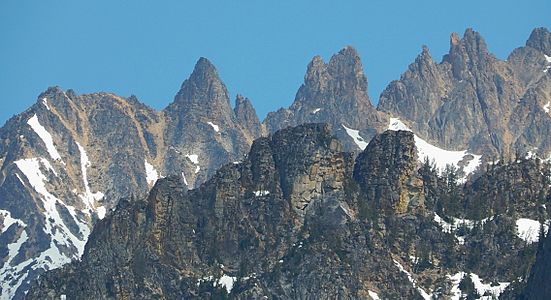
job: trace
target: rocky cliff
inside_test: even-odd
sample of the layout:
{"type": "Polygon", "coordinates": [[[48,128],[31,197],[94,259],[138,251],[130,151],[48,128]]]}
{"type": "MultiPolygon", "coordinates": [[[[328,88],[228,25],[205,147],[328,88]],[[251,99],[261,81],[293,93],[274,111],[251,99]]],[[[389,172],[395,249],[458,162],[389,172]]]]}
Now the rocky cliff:
{"type": "Polygon", "coordinates": [[[540,172],[544,167],[539,161],[529,160],[497,165],[471,184],[457,185],[452,170],[441,177],[430,163],[419,164],[413,133],[405,131],[389,131],[375,136],[367,148],[354,160],[352,153],[342,152],[342,147],[325,124],[310,124],[278,131],[270,137],[256,140],[246,158],[240,163],[225,165],[209,180],[196,189],[187,191],[181,177],[170,177],[160,180],[146,198],[121,202],[116,210],[96,226],[81,260],[42,275],[27,294],[27,299],[56,299],[62,296],[81,299],[155,298],[162,299],[184,298],[289,299],[333,298],[348,299],[427,299],[431,297],[449,299],[462,295],[497,296],[520,277],[524,279],[536,254],[538,233],[529,230],[541,220],[549,220],[549,213],[541,208],[547,201],[549,178],[540,172]],[[502,210],[495,209],[510,197],[522,197],[522,203],[514,203],[502,210]],[[468,204],[484,199],[490,203],[471,210],[468,204]]]}

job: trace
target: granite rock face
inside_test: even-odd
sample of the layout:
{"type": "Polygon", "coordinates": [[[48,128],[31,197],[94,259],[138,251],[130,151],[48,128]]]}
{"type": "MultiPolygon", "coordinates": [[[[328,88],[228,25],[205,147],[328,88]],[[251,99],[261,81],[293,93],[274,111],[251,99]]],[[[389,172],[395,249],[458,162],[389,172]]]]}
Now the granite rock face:
{"type": "Polygon", "coordinates": [[[490,53],[483,38],[476,32],[470,29],[466,30],[462,39],[455,33],[451,35],[449,52],[440,63],[435,63],[426,47],[400,79],[392,82],[381,95],[378,109],[407,122],[418,135],[446,149],[466,149],[479,153],[485,153],[489,156],[510,155],[516,152],[526,153],[537,148],[537,153],[545,157],[551,149],[545,137],[549,121],[549,110],[546,104],[550,101],[547,81],[549,80],[548,67],[551,63],[547,58],[550,34],[546,29],[540,28],[533,31],[525,47],[515,49],[506,62],[499,60],[490,53]]]}
{"type": "Polygon", "coordinates": [[[383,114],[378,113],[370,101],[367,90],[368,86],[361,61],[356,50],[350,46],[343,49],[338,53],[332,56],[328,63],[323,62],[321,57],[317,56],[309,63],[303,84],[299,89],[292,105],[287,109],[283,108],[273,113],[269,113],[263,123],[267,131],[272,133],[279,129],[306,123],[322,122],[330,124],[333,132],[340,139],[347,150],[363,150],[363,148],[358,148],[357,141],[348,134],[344,127],[354,130],[358,130],[363,143],[369,141],[378,130],[388,125],[388,118],[383,114]]]}
{"type": "Polygon", "coordinates": [[[256,140],[245,160],[238,164],[226,164],[209,180],[196,189],[187,191],[181,177],[170,177],[160,180],[146,198],[120,202],[117,209],[97,224],[81,260],[46,273],[37,280],[27,295],[27,299],[56,299],[65,294],[66,298],[91,299],[149,298],[168,299],[180,298],[193,299],[312,299],[370,299],[375,294],[385,299],[449,299],[458,294],[499,296],[511,283],[529,272],[530,262],[535,259],[537,243],[525,241],[514,225],[517,218],[549,218],[548,212],[540,209],[547,200],[549,178],[540,172],[544,167],[539,160],[524,160],[510,164],[498,164],[471,184],[455,185],[452,171],[441,177],[428,163],[422,165],[417,162],[415,143],[411,132],[391,131],[375,136],[367,148],[354,160],[352,153],[341,152],[342,147],[325,124],[309,124],[277,131],[273,136],[256,140]],[[461,208],[484,199],[494,204],[467,211],[461,208]],[[506,210],[497,212],[493,209],[505,201],[512,201],[506,210]],[[525,185],[517,185],[519,173],[524,175],[525,185]],[[470,288],[473,280],[480,281],[479,289],[470,288]],[[515,203],[512,199],[523,196],[525,203],[515,203]]]}
{"type": "Polygon", "coordinates": [[[366,194],[368,202],[373,203],[380,210],[390,213],[404,214],[413,210],[424,208],[423,184],[421,178],[416,173],[418,161],[413,134],[405,131],[387,131],[382,134],[376,136],[359,156],[354,168],[354,177],[366,194]]]}
{"type": "Polygon", "coordinates": [[[260,137],[262,134],[262,127],[255,110],[251,103],[249,99],[244,97],[241,95],[237,95],[235,102],[235,106],[234,111],[236,117],[238,121],[248,132],[249,136],[256,138],[260,137]]]}

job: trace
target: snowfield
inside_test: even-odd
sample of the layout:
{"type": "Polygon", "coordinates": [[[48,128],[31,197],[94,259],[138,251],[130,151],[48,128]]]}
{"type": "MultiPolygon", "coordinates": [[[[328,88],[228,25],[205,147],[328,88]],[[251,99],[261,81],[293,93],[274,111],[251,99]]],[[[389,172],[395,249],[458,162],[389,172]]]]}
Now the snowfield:
{"type": "MultiPolygon", "coordinates": [[[[419,161],[424,162],[425,158],[427,158],[435,163],[437,169],[441,172],[445,169],[446,165],[453,165],[460,169],[460,163],[470,157],[472,157],[463,167],[463,172],[465,173],[465,177],[460,180],[465,181],[467,176],[475,171],[479,166],[481,162],[481,155],[470,154],[467,150],[457,151],[444,150],[429,143],[414,134],[415,143],[418,151],[418,157],[419,161]]],[[[396,131],[400,130],[412,132],[406,125],[397,118],[390,118],[390,123],[388,129],[396,131]]]]}

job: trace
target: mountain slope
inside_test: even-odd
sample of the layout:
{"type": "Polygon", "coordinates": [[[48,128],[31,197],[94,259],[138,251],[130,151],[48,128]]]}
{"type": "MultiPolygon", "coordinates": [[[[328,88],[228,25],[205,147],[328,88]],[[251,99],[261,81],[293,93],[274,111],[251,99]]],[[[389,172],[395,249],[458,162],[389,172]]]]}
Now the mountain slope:
{"type": "Polygon", "coordinates": [[[386,125],[388,120],[385,114],[378,113],[371,103],[367,91],[367,79],[364,74],[360,58],[356,50],[349,46],[332,56],[328,63],[324,63],[321,57],[317,56],[309,63],[303,84],[299,89],[292,105],[288,109],[282,108],[275,112],[269,113],[263,123],[267,131],[271,133],[283,128],[308,123],[322,122],[330,124],[335,135],[342,140],[346,150],[362,150],[375,133],[386,125]]]}
{"type": "Polygon", "coordinates": [[[538,161],[527,160],[507,165],[497,165],[473,183],[462,186],[454,184],[450,176],[440,177],[431,166],[419,164],[413,134],[406,131],[388,131],[376,136],[354,162],[352,153],[341,152],[342,146],[330,133],[328,125],[310,124],[279,131],[269,138],[255,140],[248,156],[242,163],[225,165],[212,178],[195,190],[186,191],[180,176],[160,180],[146,199],[121,203],[115,212],[99,222],[91,237],[82,260],[41,276],[28,294],[28,299],[54,299],[64,295],[70,298],[88,299],[107,298],[223,298],[228,296],[240,299],[256,298],[281,299],[312,298],[365,298],[379,296],[386,299],[427,299],[431,296],[448,299],[462,293],[498,295],[513,281],[527,273],[537,247],[522,228],[523,220],[549,220],[549,214],[539,209],[545,202],[549,181],[540,171],[543,167],[538,161]],[[468,289],[467,280],[474,282],[474,289],[468,289]],[[471,206],[484,200],[487,205],[471,206]]]}
{"type": "MultiPolygon", "coordinates": [[[[240,160],[259,131],[247,128],[251,123],[240,123],[230,107],[225,89],[213,65],[205,59],[200,59],[190,78],[184,82],[173,103],[161,112],[157,112],[140,103],[135,97],[124,98],[108,93],[77,95],[70,90],[66,92],[58,88],[51,88],[39,96],[37,103],[25,112],[11,119],[0,130],[0,224],[1,228],[0,267],[1,294],[3,298],[20,298],[31,280],[44,271],[80,258],[93,224],[111,211],[121,198],[143,197],[159,178],[169,175],[179,175],[191,187],[204,181],[218,168],[227,162],[240,160]]],[[[247,113],[249,119],[256,117],[253,109],[249,107],[247,113]]]]}
{"type": "Polygon", "coordinates": [[[490,156],[510,155],[516,152],[524,153],[534,151],[546,158],[551,150],[546,139],[548,124],[551,120],[546,105],[551,100],[548,82],[550,78],[547,66],[551,65],[548,52],[550,32],[540,27],[531,34],[526,46],[515,50],[505,62],[494,57],[488,50],[484,39],[475,31],[468,29],[461,40],[456,33],[451,35],[449,52],[440,63],[435,63],[426,47],[400,79],[392,82],[381,95],[378,109],[406,121],[412,125],[412,130],[427,140],[449,149],[467,148],[472,151],[490,156]]]}

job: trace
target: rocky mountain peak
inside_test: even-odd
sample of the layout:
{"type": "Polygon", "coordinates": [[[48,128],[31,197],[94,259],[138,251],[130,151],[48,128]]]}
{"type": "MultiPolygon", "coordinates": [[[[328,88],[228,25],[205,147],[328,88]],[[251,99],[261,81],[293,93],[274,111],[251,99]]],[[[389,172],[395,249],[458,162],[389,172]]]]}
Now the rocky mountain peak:
{"type": "Polygon", "coordinates": [[[239,94],[238,94],[235,101],[235,105],[234,112],[238,122],[248,131],[252,138],[256,138],[261,136],[261,124],[259,120],[255,110],[252,104],[249,99],[239,94]]]}
{"type": "Polygon", "coordinates": [[[303,85],[299,89],[293,103],[288,109],[282,109],[268,115],[264,123],[268,132],[274,132],[288,126],[294,126],[306,123],[314,123],[323,122],[331,124],[332,132],[344,141],[345,149],[352,150],[363,149],[363,138],[367,139],[374,134],[374,128],[385,122],[383,116],[377,113],[370,101],[367,90],[368,85],[358,53],[353,47],[348,46],[332,56],[328,63],[324,63],[320,56],[314,57],[308,66],[303,85]],[[351,138],[350,134],[357,131],[361,132],[361,136],[351,138]],[[350,131],[346,131],[344,125],[350,131]]]}
{"type": "Polygon", "coordinates": [[[444,61],[449,62],[452,66],[452,70],[454,77],[461,79],[465,79],[468,74],[469,69],[476,68],[484,66],[488,63],[487,60],[493,60],[489,54],[485,41],[479,33],[470,28],[468,28],[465,32],[462,39],[459,39],[458,33],[452,33],[450,39],[450,47],[449,54],[444,56],[444,61]]]}
{"type": "Polygon", "coordinates": [[[190,80],[202,82],[205,82],[211,79],[214,81],[220,81],[217,71],[215,67],[208,59],[204,57],[200,57],[198,60],[190,77],[190,80]]]}
{"type": "Polygon", "coordinates": [[[352,88],[359,91],[365,91],[367,94],[367,79],[364,74],[362,63],[358,53],[354,47],[347,46],[337,54],[332,56],[328,64],[328,71],[331,76],[337,80],[338,84],[341,88],[352,88]]]}
{"type": "Polygon", "coordinates": [[[426,68],[434,65],[434,62],[432,56],[428,47],[427,46],[423,46],[422,48],[422,52],[416,57],[415,62],[415,63],[410,65],[409,67],[410,71],[413,67],[414,70],[416,65],[417,68],[421,68],[425,67],[426,68]]]}
{"type": "Polygon", "coordinates": [[[458,46],[459,46],[470,52],[487,52],[487,47],[485,41],[482,37],[479,32],[475,31],[471,28],[467,28],[464,33],[462,39],[454,44],[454,40],[457,39],[457,34],[452,34],[452,41],[451,48],[453,49],[458,46]]]}
{"type": "Polygon", "coordinates": [[[534,48],[545,53],[546,55],[551,56],[551,34],[547,28],[540,27],[533,30],[528,39],[525,45],[534,48]]]}
{"type": "Polygon", "coordinates": [[[190,115],[207,117],[219,120],[228,120],[232,115],[227,88],[221,80],[215,67],[208,59],[201,57],[197,62],[192,73],[188,79],[184,81],[172,104],[167,107],[166,111],[177,111],[185,115],[190,115]]]}
{"type": "Polygon", "coordinates": [[[304,80],[305,84],[306,85],[310,86],[314,89],[323,89],[326,87],[326,83],[328,79],[327,68],[326,64],[320,56],[315,56],[308,65],[304,80]]]}

